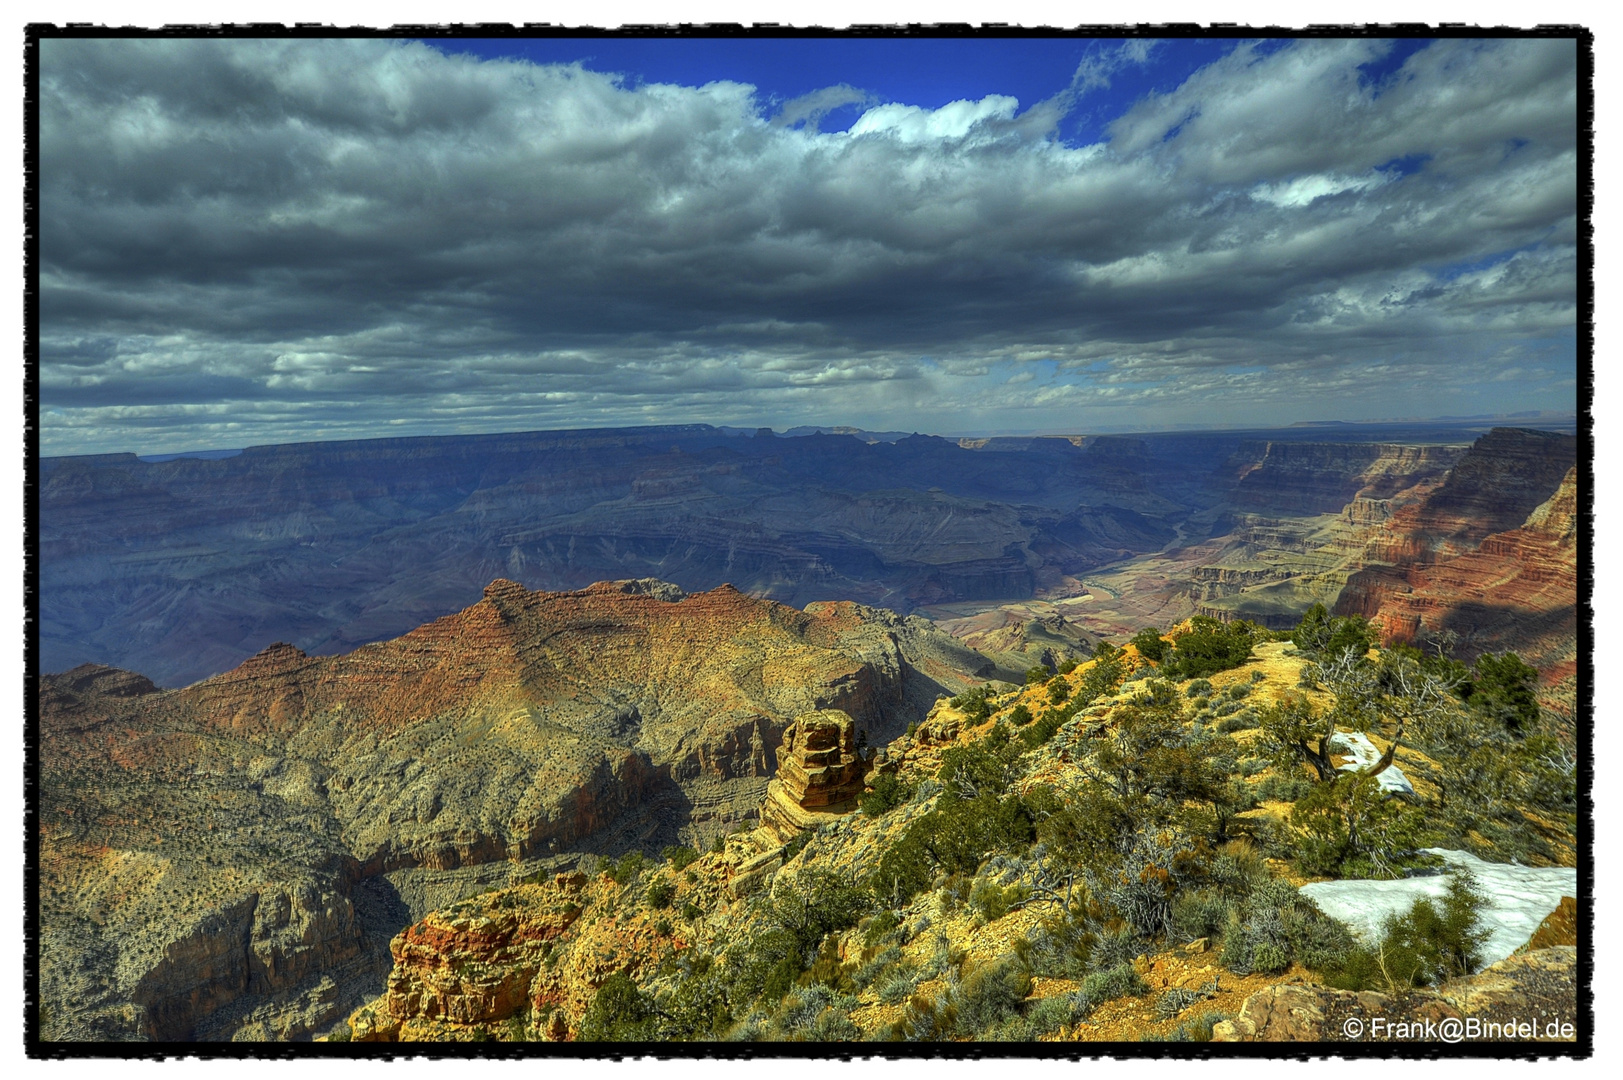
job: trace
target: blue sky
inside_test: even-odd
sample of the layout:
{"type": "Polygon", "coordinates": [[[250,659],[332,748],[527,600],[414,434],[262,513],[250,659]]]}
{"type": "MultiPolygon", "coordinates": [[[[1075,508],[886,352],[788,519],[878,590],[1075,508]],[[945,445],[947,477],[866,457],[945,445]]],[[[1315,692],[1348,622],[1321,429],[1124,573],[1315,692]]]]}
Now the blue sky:
{"type": "Polygon", "coordinates": [[[1575,45],[1563,40],[604,39],[525,40],[46,40],[41,65],[42,450],[48,454],[133,450],[148,453],[330,438],[687,422],[776,427],[823,423],[952,434],[1075,432],[1569,410],[1576,406],[1577,98],[1575,45]]]}
{"type": "MultiPolygon", "coordinates": [[[[767,115],[786,102],[841,83],[870,95],[874,103],[895,102],[936,109],[958,100],[979,100],[990,95],[1013,95],[1024,109],[1067,91],[1084,60],[1099,60],[1125,43],[1124,39],[1030,38],[741,39],[737,38],[649,39],[597,38],[427,40],[439,50],[492,59],[517,59],[538,64],[579,64],[593,71],[624,76],[631,82],[671,83],[695,87],[721,79],[754,85],[767,115]]],[[[1087,106],[1065,116],[1057,134],[1071,144],[1097,141],[1107,125],[1146,93],[1169,93],[1198,69],[1232,50],[1242,39],[1161,39],[1150,45],[1148,63],[1115,72],[1109,86],[1101,87],[1087,106]]],[[[861,114],[864,106],[853,102],[830,111],[820,125],[822,131],[846,131],[861,114]]],[[[1393,54],[1408,55],[1409,42],[1393,54]]]]}

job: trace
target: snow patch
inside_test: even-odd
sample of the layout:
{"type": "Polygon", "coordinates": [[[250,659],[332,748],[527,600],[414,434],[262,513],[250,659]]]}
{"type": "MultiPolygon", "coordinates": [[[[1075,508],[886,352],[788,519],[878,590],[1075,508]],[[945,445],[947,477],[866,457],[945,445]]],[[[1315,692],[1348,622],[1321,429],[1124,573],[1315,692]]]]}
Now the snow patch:
{"type": "MultiPolygon", "coordinates": [[[[1489,900],[1481,915],[1481,925],[1491,933],[1481,952],[1483,967],[1504,959],[1529,940],[1544,918],[1555,910],[1563,896],[1577,896],[1576,869],[1563,867],[1527,867],[1516,864],[1489,863],[1463,851],[1434,848],[1425,851],[1441,857],[1448,867],[1468,870],[1476,877],[1479,889],[1489,900]]],[[[1378,940],[1386,916],[1406,912],[1415,900],[1423,896],[1439,899],[1446,894],[1449,881],[1446,871],[1395,880],[1342,880],[1301,886],[1300,893],[1315,901],[1325,913],[1344,922],[1364,941],[1378,940]]]]}
{"type": "MultiPolygon", "coordinates": [[[[1339,767],[1341,771],[1354,771],[1374,765],[1381,758],[1381,753],[1365,735],[1355,732],[1338,732],[1332,738],[1329,745],[1330,750],[1352,756],[1354,760],[1339,767]]],[[[1375,777],[1382,789],[1390,793],[1413,794],[1414,790],[1409,780],[1394,762],[1375,777]]]]}

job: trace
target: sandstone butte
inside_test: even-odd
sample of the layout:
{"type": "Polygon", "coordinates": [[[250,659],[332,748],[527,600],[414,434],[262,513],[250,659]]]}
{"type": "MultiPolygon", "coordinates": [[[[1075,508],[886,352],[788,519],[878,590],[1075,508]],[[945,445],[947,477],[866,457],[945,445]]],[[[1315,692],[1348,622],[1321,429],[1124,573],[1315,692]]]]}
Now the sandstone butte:
{"type": "MultiPolygon", "coordinates": [[[[846,602],[810,604],[804,612],[722,587],[696,595],[647,578],[549,594],[497,579],[478,603],[396,639],[325,658],[275,644],[233,670],[181,690],[161,691],[139,675],[89,665],[41,680],[40,890],[43,1024],[47,1039],[292,1038],[325,1029],[375,990],[390,964],[386,943],[400,927],[467,892],[506,881],[512,869],[546,868],[590,838],[592,851],[703,842],[756,812],[786,727],[799,715],[837,708],[849,717],[840,746],[851,746],[856,733],[883,744],[937,700],[995,672],[990,662],[920,620],[846,602]]],[[[844,773],[830,790],[849,791],[844,773]]]]}

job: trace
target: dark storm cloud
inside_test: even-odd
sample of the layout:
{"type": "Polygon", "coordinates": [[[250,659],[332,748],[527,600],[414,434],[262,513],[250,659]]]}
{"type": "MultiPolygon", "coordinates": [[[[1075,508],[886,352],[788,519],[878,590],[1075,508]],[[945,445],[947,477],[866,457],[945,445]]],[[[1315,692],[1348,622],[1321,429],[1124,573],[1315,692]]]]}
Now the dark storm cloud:
{"type": "Polygon", "coordinates": [[[46,41],[41,53],[42,341],[46,453],[223,445],[325,436],[698,420],[791,423],[803,418],[938,430],[1198,420],[1288,421],[1326,412],[1327,397],[1378,404],[1406,393],[1501,395],[1478,403],[1571,403],[1576,269],[1576,86],[1574,45],[1562,41],[1440,41],[1374,84],[1361,69],[1386,53],[1381,41],[1298,41],[1270,51],[1243,46],[1170,92],[1133,103],[1097,145],[1068,146],[1053,135],[1067,110],[1093,107],[1114,72],[1151,56],[1149,42],[1091,52],[1065,94],[1042,104],[995,96],[930,110],[874,100],[844,84],[775,107],[741,84],[636,85],[578,68],[449,57],[423,45],[378,41],[46,41]],[[844,133],[817,130],[827,111],[856,103],[867,109],[844,133]]]}

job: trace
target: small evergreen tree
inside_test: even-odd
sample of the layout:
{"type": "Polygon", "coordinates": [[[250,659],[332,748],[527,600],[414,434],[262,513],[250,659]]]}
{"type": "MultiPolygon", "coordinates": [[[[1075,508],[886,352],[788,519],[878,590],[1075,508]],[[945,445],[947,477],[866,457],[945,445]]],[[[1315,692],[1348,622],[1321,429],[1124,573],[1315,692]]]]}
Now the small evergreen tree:
{"type": "Polygon", "coordinates": [[[1163,659],[1163,655],[1166,645],[1159,630],[1153,627],[1149,627],[1141,630],[1131,639],[1131,643],[1144,658],[1154,661],[1159,662],[1163,659]]]}

